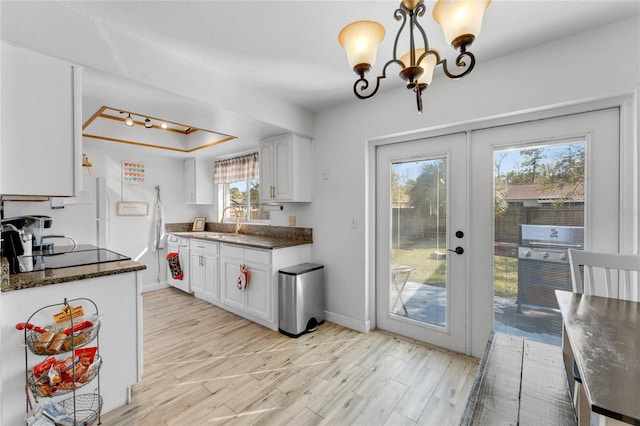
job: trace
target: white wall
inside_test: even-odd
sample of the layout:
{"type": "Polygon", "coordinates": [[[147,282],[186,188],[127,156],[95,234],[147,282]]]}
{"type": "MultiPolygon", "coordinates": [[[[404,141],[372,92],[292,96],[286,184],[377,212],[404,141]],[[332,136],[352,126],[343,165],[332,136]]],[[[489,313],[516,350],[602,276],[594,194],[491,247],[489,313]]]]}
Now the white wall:
{"type": "Polygon", "coordinates": [[[314,151],[313,203],[298,212],[304,222],[312,223],[314,230],[313,261],[325,264],[327,291],[326,308],[335,318],[360,329],[366,329],[373,313],[369,314],[369,288],[373,279],[369,275],[369,252],[373,247],[370,242],[368,224],[372,214],[368,209],[372,194],[368,178],[368,140],[383,136],[429,129],[564,103],[629,93],[637,89],[640,83],[640,45],[639,22],[638,17],[485,63],[479,58],[474,71],[464,79],[454,81],[438,75],[423,96],[424,110],[422,116],[416,113],[413,93],[401,88],[379,93],[371,100],[353,102],[319,113],[316,118],[313,147],[314,151]],[[321,170],[329,170],[329,180],[322,180],[321,170]],[[352,218],[356,219],[358,229],[351,229],[352,218]]]}
{"type": "MultiPolygon", "coordinates": [[[[148,267],[142,274],[142,282],[143,288],[158,282],[158,253],[153,253],[153,210],[155,203],[155,186],[160,186],[161,200],[164,206],[166,223],[192,222],[195,216],[205,216],[202,206],[186,205],[184,199],[184,163],[181,157],[168,157],[161,150],[137,147],[116,143],[83,138],[83,151],[94,164],[93,175],[105,177],[109,202],[109,221],[107,243],[107,248],[131,257],[148,267]],[[121,200],[121,186],[122,164],[124,160],[145,162],[144,191],[142,201],[149,203],[149,216],[117,216],[116,211],[116,203],[121,200]]],[[[160,282],[166,281],[166,263],[163,258],[167,251],[163,249],[160,253],[160,282]]]]}

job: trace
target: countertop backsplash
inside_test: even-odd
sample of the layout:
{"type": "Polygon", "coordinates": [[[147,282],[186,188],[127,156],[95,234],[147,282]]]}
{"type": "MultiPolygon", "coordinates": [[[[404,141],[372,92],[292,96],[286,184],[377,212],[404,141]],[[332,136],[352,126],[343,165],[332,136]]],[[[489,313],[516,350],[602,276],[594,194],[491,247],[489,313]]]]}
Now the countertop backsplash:
{"type": "MultiPolygon", "coordinates": [[[[283,238],[313,243],[312,228],[308,228],[277,226],[253,225],[240,223],[241,227],[239,233],[242,234],[271,237],[283,238]]],[[[235,223],[227,223],[207,222],[205,226],[205,231],[210,232],[222,232],[235,233],[235,223]]],[[[165,231],[169,233],[176,232],[191,232],[193,223],[171,223],[165,225],[165,231]]]]}

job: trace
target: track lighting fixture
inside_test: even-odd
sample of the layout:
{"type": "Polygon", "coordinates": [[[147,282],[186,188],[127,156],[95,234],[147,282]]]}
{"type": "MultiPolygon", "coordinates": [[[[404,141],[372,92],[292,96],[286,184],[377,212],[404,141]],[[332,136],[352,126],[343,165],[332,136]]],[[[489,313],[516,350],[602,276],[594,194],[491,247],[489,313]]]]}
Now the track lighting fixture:
{"type": "Polygon", "coordinates": [[[122,116],[126,115],[126,118],[124,120],[124,124],[129,127],[134,127],[136,123],[143,124],[145,128],[150,129],[155,127],[157,128],[159,127],[166,131],[169,128],[168,123],[157,118],[154,118],[158,124],[155,124],[149,116],[146,117],[137,113],[133,113],[139,121],[137,121],[132,117],[132,113],[124,111],[118,111],[122,116]],[[144,117],[144,122],[142,123],[143,117],[144,117]]]}

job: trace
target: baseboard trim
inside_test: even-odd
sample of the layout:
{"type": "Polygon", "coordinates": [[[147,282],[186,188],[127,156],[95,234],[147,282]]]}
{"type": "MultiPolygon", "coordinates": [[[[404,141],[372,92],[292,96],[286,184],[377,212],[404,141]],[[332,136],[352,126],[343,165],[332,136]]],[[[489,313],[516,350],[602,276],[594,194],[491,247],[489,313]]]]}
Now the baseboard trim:
{"type": "Polygon", "coordinates": [[[328,311],[325,311],[325,318],[326,320],[350,329],[365,333],[371,332],[370,325],[370,321],[360,321],[343,315],[328,311]]]}
{"type": "Polygon", "coordinates": [[[168,283],[166,281],[164,282],[159,282],[147,284],[142,285],[141,289],[141,293],[144,293],[169,287],[168,283]]]}

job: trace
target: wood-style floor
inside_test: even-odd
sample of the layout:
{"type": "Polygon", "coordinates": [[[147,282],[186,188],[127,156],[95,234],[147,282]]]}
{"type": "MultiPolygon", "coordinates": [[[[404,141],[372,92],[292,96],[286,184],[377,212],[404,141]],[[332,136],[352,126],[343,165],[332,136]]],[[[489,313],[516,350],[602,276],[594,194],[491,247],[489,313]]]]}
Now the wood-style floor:
{"type": "Polygon", "coordinates": [[[144,294],[144,373],[142,382],[133,386],[132,403],[102,415],[102,425],[203,425],[207,424],[276,425],[454,425],[461,418],[478,366],[477,360],[379,331],[364,334],[327,322],[315,332],[293,339],[263,327],[174,289],[163,289],[144,294]]]}

